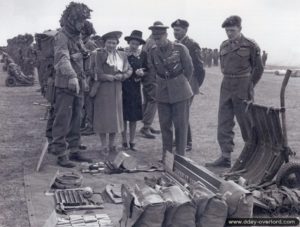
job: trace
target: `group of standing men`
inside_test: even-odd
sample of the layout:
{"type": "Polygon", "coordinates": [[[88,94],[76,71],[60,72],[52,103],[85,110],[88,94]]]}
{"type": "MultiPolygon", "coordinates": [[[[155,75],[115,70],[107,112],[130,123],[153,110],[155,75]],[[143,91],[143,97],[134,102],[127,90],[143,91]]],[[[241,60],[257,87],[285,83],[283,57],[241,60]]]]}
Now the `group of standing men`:
{"type": "MultiPolygon", "coordinates": [[[[157,21],[149,28],[152,33],[144,47],[148,55],[149,76],[145,81],[143,90],[146,101],[144,111],[144,126],[141,131],[145,136],[150,136],[154,129],[150,126],[154,117],[156,105],[157,107],[162,138],[163,150],[162,161],[164,161],[166,152],[173,150],[173,129],[175,133],[175,149],[177,154],[185,155],[186,150],[192,149],[192,141],[191,128],[189,122],[189,112],[195,95],[199,94],[199,88],[202,84],[205,76],[200,46],[186,35],[190,24],[185,20],[178,19],[171,24],[176,41],[172,43],[168,38],[168,27],[157,21]]],[[[84,4],[71,2],[64,12],[61,19],[61,29],[55,37],[54,50],[55,85],[55,95],[54,112],[55,118],[53,122],[52,133],[53,139],[51,143],[52,152],[58,156],[58,164],[65,167],[74,167],[73,163],[69,159],[77,161],[90,161],[78,151],[81,143],[80,130],[81,114],[84,92],[90,89],[86,80],[87,69],[86,65],[87,59],[92,56],[82,39],[82,29],[89,18],[91,10],[84,4]]],[[[222,152],[222,156],[214,162],[207,165],[212,166],[230,167],[230,154],[233,149],[233,138],[234,116],[236,116],[241,129],[247,119],[244,115],[242,100],[252,100],[253,88],[261,77],[263,70],[259,47],[255,42],[241,35],[241,19],[237,16],[233,16],[226,19],[222,26],[225,28],[229,39],[222,43],[220,50],[221,69],[224,76],[221,88],[218,123],[218,139],[222,152]]],[[[242,130],[243,137],[245,142],[249,136],[242,130]]]]}
{"type": "Polygon", "coordinates": [[[204,66],[207,67],[218,66],[219,64],[219,53],[218,49],[215,49],[213,50],[209,48],[202,48],[202,57],[204,62],[204,66]]]}

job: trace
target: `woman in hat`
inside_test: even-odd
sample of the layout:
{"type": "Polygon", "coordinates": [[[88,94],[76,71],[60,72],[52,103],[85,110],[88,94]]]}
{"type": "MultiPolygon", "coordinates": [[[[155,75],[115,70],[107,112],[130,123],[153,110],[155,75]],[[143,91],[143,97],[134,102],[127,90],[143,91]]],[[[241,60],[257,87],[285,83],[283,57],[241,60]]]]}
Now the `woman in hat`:
{"type": "Polygon", "coordinates": [[[122,134],[123,144],[123,148],[128,149],[127,129],[127,125],[129,121],[129,146],[130,150],[136,151],[134,141],[137,121],[142,120],[143,116],[142,109],[141,86],[141,80],[144,76],[147,69],[147,54],[139,49],[140,45],[145,44],[145,42],[142,38],[142,31],[134,30],[130,36],[125,37],[125,39],[129,45],[126,49],[125,47],[125,52],[128,58],[129,63],[132,67],[133,73],[131,77],[123,81],[123,88],[122,86],[123,94],[123,106],[124,126],[124,130],[122,134]]]}
{"type": "Polygon", "coordinates": [[[128,62],[127,57],[124,52],[118,51],[117,48],[122,32],[117,31],[115,32],[109,32],[102,36],[104,43],[104,48],[97,51],[95,65],[96,78],[99,84],[95,98],[94,109],[94,129],[96,133],[100,135],[102,150],[105,155],[110,151],[111,152],[116,151],[115,141],[116,133],[122,133],[124,125],[123,120],[122,93],[122,81],[130,77],[132,73],[132,70],[128,62]],[[107,134],[109,138],[109,140],[107,144],[107,134]]]}

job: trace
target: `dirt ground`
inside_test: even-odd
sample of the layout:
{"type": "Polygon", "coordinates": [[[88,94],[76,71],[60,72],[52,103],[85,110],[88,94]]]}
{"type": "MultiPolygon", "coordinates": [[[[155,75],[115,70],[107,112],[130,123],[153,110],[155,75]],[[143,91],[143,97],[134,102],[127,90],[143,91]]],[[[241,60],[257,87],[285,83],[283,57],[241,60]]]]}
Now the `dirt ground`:
{"type": "MultiPolygon", "coordinates": [[[[24,190],[24,167],[34,169],[44,141],[44,137],[45,121],[40,120],[45,111],[44,107],[33,105],[33,102],[46,103],[37,91],[38,83],[33,87],[8,88],[4,86],[4,81],[7,75],[2,70],[1,64],[0,75],[0,177],[1,182],[0,189],[0,227],[25,227],[29,226],[29,220],[28,216],[24,190]]],[[[211,161],[218,157],[219,153],[219,149],[216,136],[218,101],[220,84],[222,77],[219,68],[211,68],[207,70],[206,79],[202,88],[203,95],[199,95],[195,98],[191,111],[191,122],[193,134],[193,151],[186,155],[199,163],[203,164],[207,161],[211,161]]],[[[287,90],[286,97],[288,134],[290,147],[295,151],[299,153],[298,149],[300,145],[300,123],[298,120],[300,104],[300,78],[291,78],[287,90]]],[[[256,89],[256,102],[262,104],[270,106],[279,106],[279,95],[280,87],[283,77],[265,74],[256,89]]],[[[132,155],[142,160],[160,160],[161,141],[159,136],[156,140],[149,140],[142,138],[138,135],[136,142],[137,147],[140,151],[132,155]]],[[[91,136],[82,138],[84,144],[88,145],[88,151],[96,152],[100,146],[98,136],[91,136]]],[[[243,145],[238,128],[236,126],[236,145],[233,159],[236,159],[240,152],[243,145]]],[[[156,117],[154,127],[159,128],[156,117]]],[[[299,162],[299,155],[295,157],[299,162]]]]}

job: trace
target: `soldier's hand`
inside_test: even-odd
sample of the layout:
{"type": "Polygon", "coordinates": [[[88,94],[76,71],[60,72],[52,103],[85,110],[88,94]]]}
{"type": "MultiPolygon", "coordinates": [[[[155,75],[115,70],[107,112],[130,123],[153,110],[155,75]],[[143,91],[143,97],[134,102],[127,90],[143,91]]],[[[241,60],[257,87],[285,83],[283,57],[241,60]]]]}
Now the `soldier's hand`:
{"type": "Polygon", "coordinates": [[[79,94],[80,88],[78,78],[73,78],[69,80],[68,88],[71,90],[76,92],[76,94],[79,94]]]}
{"type": "Polygon", "coordinates": [[[89,85],[86,80],[83,80],[82,83],[82,85],[84,92],[89,92],[90,88],[89,89],[89,85]]]}

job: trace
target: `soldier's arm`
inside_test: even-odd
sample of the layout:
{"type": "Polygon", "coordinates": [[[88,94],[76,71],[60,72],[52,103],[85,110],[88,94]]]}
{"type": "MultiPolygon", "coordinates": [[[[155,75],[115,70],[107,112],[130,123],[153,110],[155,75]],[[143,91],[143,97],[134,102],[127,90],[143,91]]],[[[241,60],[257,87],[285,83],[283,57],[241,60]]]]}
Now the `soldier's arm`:
{"type": "Polygon", "coordinates": [[[251,59],[253,68],[252,69],[252,73],[251,73],[253,85],[255,86],[261,78],[263,73],[264,69],[260,52],[260,49],[258,45],[254,45],[254,47],[252,49],[251,59]]]}
{"type": "Polygon", "coordinates": [[[202,85],[205,77],[205,71],[203,65],[203,60],[201,54],[201,49],[200,47],[196,42],[193,48],[194,56],[193,62],[194,70],[194,74],[197,75],[198,79],[199,87],[202,85]]]}
{"type": "Polygon", "coordinates": [[[180,56],[184,72],[185,77],[186,77],[189,81],[193,73],[194,68],[193,66],[192,59],[187,48],[186,47],[182,45],[181,48],[180,56]]]}
{"type": "Polygon", "coordinates": [[[68,39],[63,34],[59,34],[55,37],[54,48],[54,57],[56,65],[55,64],[55,69],[59,72],[61,72],[57,74],[60,75],[68,77],[69,79],[73,78],[77,78],[77,75],[73,68],[71,64],[69,51],[68,46],[68,39]]]}
{"type": "Polygon", "coordinates": [[[98,81],[112,81],[112,78],[108,78],[112,76],[111,75],[107,75],[105,74],[103,69],[103,65],[107,56],[107,55],[104,49],[99,49],[95,54],[95,73],[95,80],[98,81]]]}
{"type": "Polygon", "coordinates": [[[152,52],[154,50],[149,50],[151,51],[147,52],[146,57],[147,55],[145,64],[147,64],[147,73],[143,78],[143,82],[150,83],[153,81],[155,81],[156,73],[156,72],[153,61],[152,52]]]}
{"type": "Polygon", "coordinates": [[[89,58],[90,58],[88,67],[89,67],[90,74],[90,78],[96,80],[95,68],[96,54],[97,50],[93,50],[95,51],[92,51],[89,58]]]}

